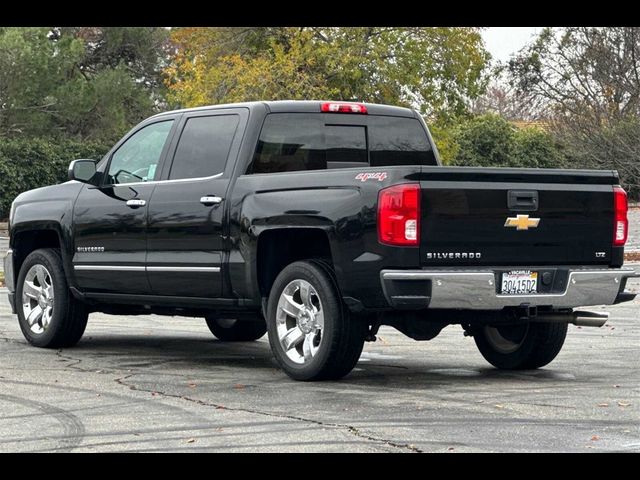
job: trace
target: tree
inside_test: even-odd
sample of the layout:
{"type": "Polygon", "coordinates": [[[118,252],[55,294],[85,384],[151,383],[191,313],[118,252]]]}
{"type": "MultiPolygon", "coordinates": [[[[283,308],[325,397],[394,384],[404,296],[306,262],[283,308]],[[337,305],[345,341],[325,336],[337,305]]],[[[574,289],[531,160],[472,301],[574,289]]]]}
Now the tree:
{"type": "Polygon", "coordinates": [[[170,102],[185,107],[214,103],[257,100],[298,99],[320,99],[355,100],[411,106],[417,106],[428,118],[452,118],[466,113],[470,101],[482,92],[486,82],[483,72],[489,59],[478,28],[456,28],[336,27],[328,28],[306,27],[265,27],[261,28],[182,28],[172,31],[173,53],[172,60],[166,71],[170,102]]]}
{"type": "Polygon", "coordinates": [[[471,119],[459,125],[453,135],[456,146],[455,156],[450,163],[462,166],[499,167],[519,167],[536,168],[563,167],[566,162],[562,147],[553,139],[552,135],[536,127],[517,128],[511,123],[502,117],[494,114],[486,114],[471,119]]]}
{"type": "Polygon", "coordinates": [[[460,125],[457,129],[455,139],[458,146],[457,154],[452,163],[456,165],[471,166],[514,166],[515,143],[514,139],[515,127],[504,119],[494,114],[488,114],[476,117],[460,125]]]}
{"type": "Polygon", "coordinates": [[[494,113],[510,121],[533,121],[538,119],[543,116],[536,101],[527,93],[519,90],[515,87],[504,77],[502,69],[498,68],[494,72],[493,80],[490,81],[484,93],[472,101],[470,109],[472,114],[477,115],[483,115],[489,113],[494,113]]]}
{"type": "Polygon", "coordinates": [[[640,194],[640,166],[638,160],[640,147],[640,27],[573,27],[561,29],[545,29],[534,43],[520,53],[509,65],[513,84],[522,92],[526,92],[544,105],[546,113],[553,125],[555,136],[566,145],[568,158],[578,167],[613,168],[618,170],[625,185],[635,197],[640,194]]]}
{"type": "Polygon", "coordinates": [[[164,54],[163,39],[169,35],[164,29],[148,28],[100,28],[96,27],[32,28],[13,27],[0,29],[0,137],[41,136],[53,137],[58,136],[113,141],[134,124],[151,114],[162,102],[162,84],[160,76],[164,54]]]}

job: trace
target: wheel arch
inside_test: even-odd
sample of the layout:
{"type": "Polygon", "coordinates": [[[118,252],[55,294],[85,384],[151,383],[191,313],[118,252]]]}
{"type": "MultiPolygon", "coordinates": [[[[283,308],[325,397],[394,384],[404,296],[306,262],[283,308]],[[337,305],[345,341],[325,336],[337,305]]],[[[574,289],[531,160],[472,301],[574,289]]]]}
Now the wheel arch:
{"type": "Polygon", "coordinates": [[[277,228],[265,230],[258,235],[257,242],[256,276],[260,297],[268,297],[271,287],[277,276],[287,265],[300,260],[315,259],[321,261],[333,270],[333,259],[328,232],[324,228],[303,227],[299,228],[277,228]]]}
{"type": "Polygon", "coordinates": [[[36,250],[44,248],[54,248],[59,250],[62,256],[63,262],[63,268],[68,281],[70,277],[68,253],[66,251],[60,226],[55,224],[23,226],[11,230],[11,245],[14,252],[14,279],[16,281],[22,265],[29,254],[36,250]]]}

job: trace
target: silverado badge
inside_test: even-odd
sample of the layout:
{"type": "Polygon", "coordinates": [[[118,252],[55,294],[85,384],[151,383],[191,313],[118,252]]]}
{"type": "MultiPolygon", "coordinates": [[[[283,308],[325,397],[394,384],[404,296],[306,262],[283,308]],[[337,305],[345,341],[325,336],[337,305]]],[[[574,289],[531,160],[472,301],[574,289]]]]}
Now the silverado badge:
{"type": "Polygon", "coordinates": [[[529,215],[521,215],[519,214],[515,217],[508,217],[504,225],[506,227],[513,227],[519,230],[527,230],[530,228],[536,228],[539,224],[541,218],[530,218],[529,215]]]}

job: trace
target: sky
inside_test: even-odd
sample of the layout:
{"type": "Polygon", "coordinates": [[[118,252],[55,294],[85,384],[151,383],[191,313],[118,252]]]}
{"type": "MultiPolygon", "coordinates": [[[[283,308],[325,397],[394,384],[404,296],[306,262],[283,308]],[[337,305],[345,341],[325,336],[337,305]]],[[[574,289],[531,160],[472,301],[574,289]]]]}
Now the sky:
{"type": "Polygon", "coordinates": [[[490,27],[481,32],[486,45],[487,50],[491,53],[494,61],[508,61],[511,55],[516,53],[539,33],[545,27],[490,27]]]}

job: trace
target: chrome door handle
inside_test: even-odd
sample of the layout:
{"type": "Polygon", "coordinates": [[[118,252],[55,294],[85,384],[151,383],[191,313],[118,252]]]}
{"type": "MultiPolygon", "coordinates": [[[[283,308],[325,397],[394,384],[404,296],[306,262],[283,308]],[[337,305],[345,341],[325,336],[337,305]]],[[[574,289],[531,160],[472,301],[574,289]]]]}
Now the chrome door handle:
{"type": "Polygon", "coordinates": [[[200,198],[200,203],[207,206],[219,204],[224,200],[220,197],[216,196],[204,196],[200,198]]]}
{"type": "Polygon", "coordinates": [[[146,205],[146,201],[142,199],[131,199],[126,202],[126,205],[132,208],[137,208],[142,207],[146,205]]]}

